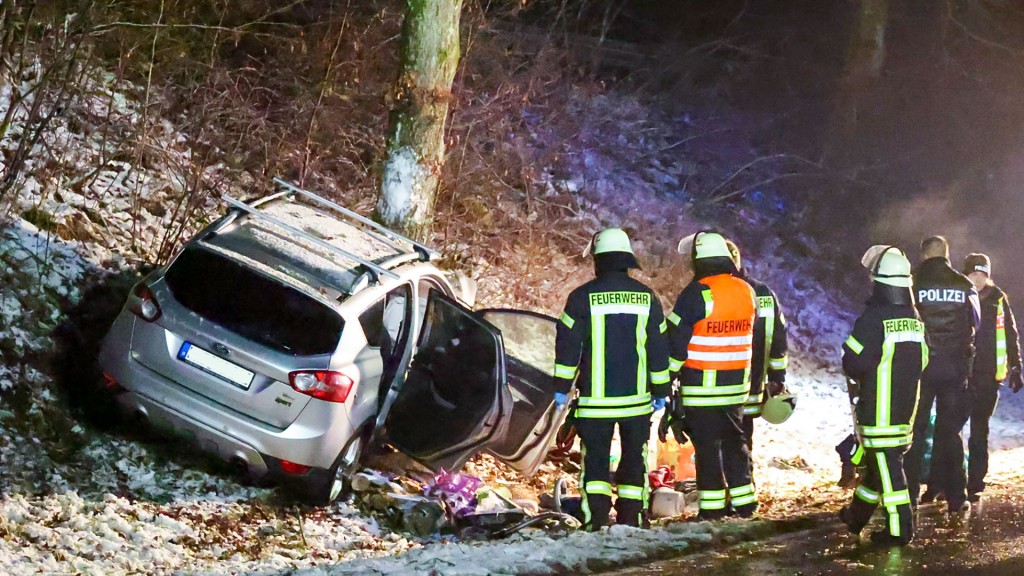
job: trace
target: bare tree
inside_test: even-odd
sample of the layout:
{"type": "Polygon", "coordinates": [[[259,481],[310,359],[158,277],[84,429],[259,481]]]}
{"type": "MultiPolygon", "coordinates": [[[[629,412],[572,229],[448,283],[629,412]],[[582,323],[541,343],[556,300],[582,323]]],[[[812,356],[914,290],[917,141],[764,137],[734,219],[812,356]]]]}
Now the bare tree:
{"type": "Polygon", "coordinates": [[[427,234],[432,220],[433,205],[445,152],[444,137],[452,84],[460,56],[459,35],[462,0],[407,0],[407,11],[403,25],[401,51],[402,65],[389,118],[389,134],[377,208],[378,215],[385,224],[421,238],[427,234]]]}

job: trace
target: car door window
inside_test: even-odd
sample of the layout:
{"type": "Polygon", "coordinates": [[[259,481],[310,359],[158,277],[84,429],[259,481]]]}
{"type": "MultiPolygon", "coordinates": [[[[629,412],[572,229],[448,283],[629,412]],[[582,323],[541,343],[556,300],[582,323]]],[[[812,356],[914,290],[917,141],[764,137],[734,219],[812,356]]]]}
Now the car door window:
{"type": "Polygon", "coordinates": [[[499,458],[526,475],[531,475],[545,459],[553,438],[567,411],[558,411],[554,405],[552,384],[555,358],[556,319],[531,312],[508,310],[485,310],[478,313],[486,320],[500,330],[506,353],[507,382],[513,401],[506,430],[488,445],[488,449],[499,458]]]}
{"type": "Polygon", "coordinates": [[[382,334],[384,326],[383,322],[386,298],[382,298],[362,313],[359,317],[359,321],[369,346],[378,349],[381,345],[382,334]]]}
{"type": "Polygon", "coordinates": [[[405,327],[410,289],[410,285],[403,285],[394,289],[362,313],[359,317],[368,345],[381,350],[382,359],[385,364],[390,360],[390,356],[396,349],[405,327]]]}
{"type": "Polygon", "coordinates": [[[436,280],[426,277],[420,279],[417,285],[417,306],[418,316],[416,320],[418,326],[422,326],[427,307],[431,293],[436,292],[446,294],[446,292],[436,280]]]}
{"type": "Polygon", "coordinates": [[[387,428],[392,442],[407,454],[431,465],[449,468],[460,465],[491,437],[498,428],[503,408],[510,401],[504,383],[505,370],[503,346],[497,330],[437,290],[432,290],[427,303],[425,317],[418,348],[405,382],[389,413],[387,428]]]}

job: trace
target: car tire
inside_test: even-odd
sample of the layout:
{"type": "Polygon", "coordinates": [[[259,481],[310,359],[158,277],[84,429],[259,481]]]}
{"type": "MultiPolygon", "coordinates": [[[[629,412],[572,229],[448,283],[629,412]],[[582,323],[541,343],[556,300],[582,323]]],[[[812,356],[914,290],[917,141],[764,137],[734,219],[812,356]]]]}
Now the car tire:
{"type": "Polygon", "coordinates": [[[328,506],[351,491],[351,477],[358,469],[359,462],[369,440],[369,428],[364,426],[363,430],[353,436],[339,454],[331,468],[323,474],[309,480],[304,487],[303,501],[313,506],[328,506]]]}

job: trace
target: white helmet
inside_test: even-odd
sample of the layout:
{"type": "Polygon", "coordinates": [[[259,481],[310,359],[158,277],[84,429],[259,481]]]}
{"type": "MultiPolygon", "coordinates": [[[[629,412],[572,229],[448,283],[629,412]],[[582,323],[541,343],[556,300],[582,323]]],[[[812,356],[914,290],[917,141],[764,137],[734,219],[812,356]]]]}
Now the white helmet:
{"type": "Polygon", "coordinates": [[[862,258],[861,262],[864,267],[871,271],[871,277],[873,281],[897,287],[909,288],[912,284],[911,264],[902,251],[898,248],[888,245],[874,245],[866,251],[862,258]]]}
{"type": "Polygon", "coordinates": [[[762,408],[762,418],[773,424],[780,424],[786,421],[792,414],[796,407],[797,398],[795,394],[785,391],[766,400],[762,408]]]}

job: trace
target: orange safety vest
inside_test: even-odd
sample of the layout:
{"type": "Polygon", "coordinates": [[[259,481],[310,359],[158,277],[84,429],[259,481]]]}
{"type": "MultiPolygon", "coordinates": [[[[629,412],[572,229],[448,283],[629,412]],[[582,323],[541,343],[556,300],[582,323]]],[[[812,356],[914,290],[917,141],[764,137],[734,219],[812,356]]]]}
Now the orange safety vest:
{"type": "Polygon", "coordinates": [[[688,355],[684,366],[698,370],[747,370],[751,368],[753,331],[756,307],[751,287],[741,279],[725,274],[702,278],[701,282],[711,289],[703,292],[708,315],[696,323],[688,347],[688,355]]]}

